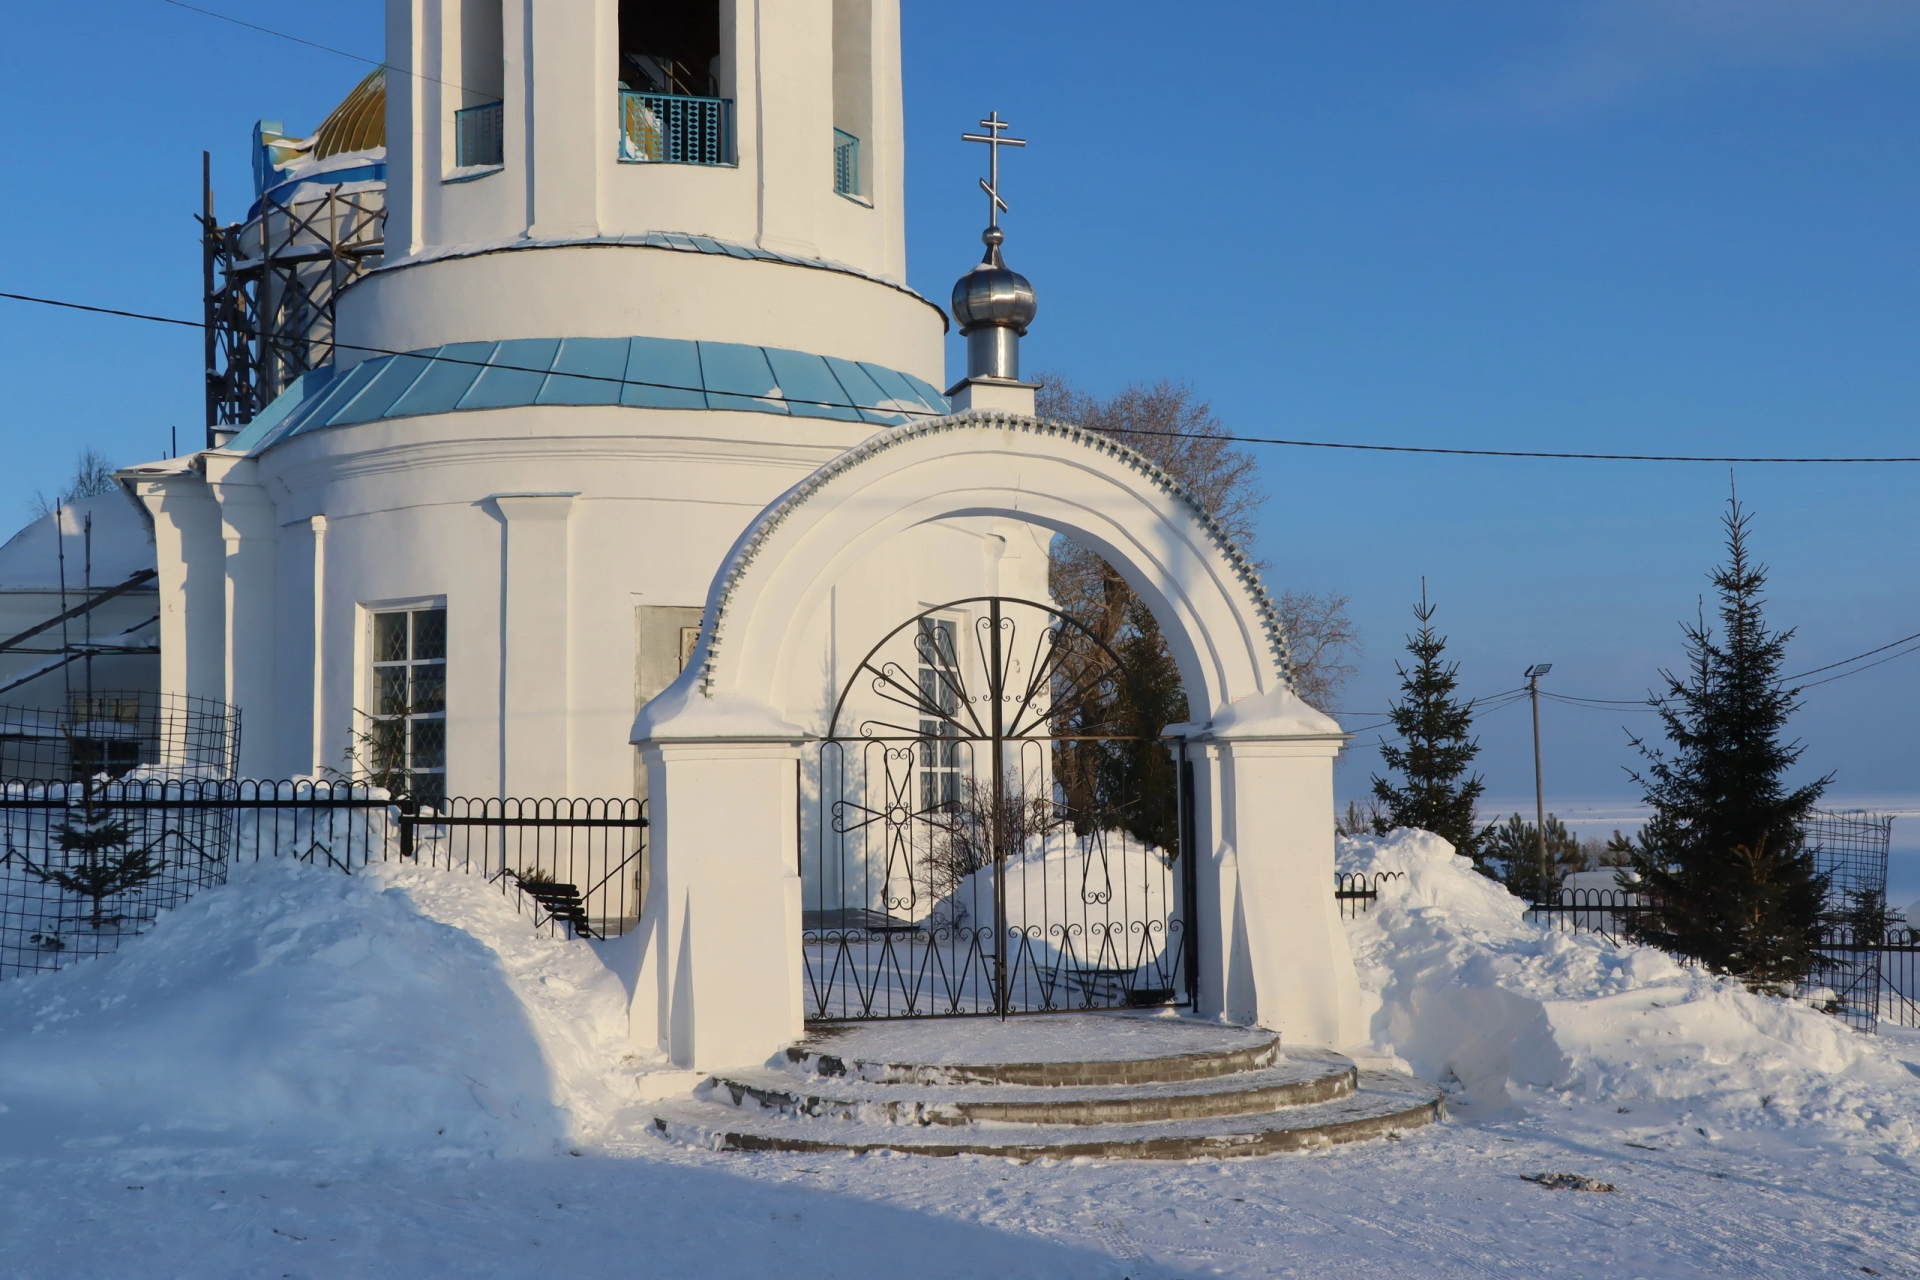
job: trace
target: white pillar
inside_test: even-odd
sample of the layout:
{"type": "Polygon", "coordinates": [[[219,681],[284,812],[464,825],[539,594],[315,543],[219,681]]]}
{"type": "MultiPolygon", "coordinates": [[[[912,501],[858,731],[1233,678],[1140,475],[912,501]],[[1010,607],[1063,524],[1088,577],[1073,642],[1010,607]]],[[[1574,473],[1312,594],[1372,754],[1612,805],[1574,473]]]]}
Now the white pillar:
{"type": "Polygon", "coordinates": [[[326,540],[329,519],[322,514],[309,519],[312,539],[312,682],[311,761],[309,773],[317,777],[333,762],[329,756],[325,717],[326,625],[326,540]]]}
{"type": "Polygon", "coordinates": [[[230,455],[205,454],[208,478],[219,505],[224,543],[225,623],[224,649],[226,699],[241,712],[240,769],[242,776],[265,777],[277,774],[278,754],[275,675],[277,599],[278,519],[272,496],[257,482],[256,463],[230,455]]]}
{"type": "Polygon", "coordinates": [[[633,734],[648,769],[649,883],[639,930],[641,951],[631,1019],[632,1040],[642,1052],[664,1052],[677,1066],[701,1071],[761,1064],[804,1034],[798,822],[798,757],[802,733],[762,706],[716,708],[694,692],[689,715],[676,724],[671,710],[692,683],[683,679],[643,710],[633,734]]]}
{"type": "Polygon", "coordinates": [[[492,498],[503,521],[502,644],[501,758],[505,767],[500,793],[510,796],[555,797],[569,794],[568,708],[569,521],[576,493],[495,494],[492,498]]]}
{"type": "Polygon", "coordinates": [[[1285,1044],[1343,1048],[1365,1041],[1358,980],[1335,898],[1332,764],[1345,738],[1336,727],[1287,693],[1270,699],[1281,706],[1216,717],[1214,725],[1193,734],[1187,752],[1194,769],[1194,819],[1197,893],[1191,921],[1198,934],[1200,1013],[1275,1029],[1285,1044]],[[1276,732],[1276,720],[1304,721],[1294,707],[1336,731],[1276,732]]]}
{"type": "Polygon", "coordinates": [[[151,513],[157,553],[161,655],[161,692],[171,695],[200,695],[225,700],[225,567],[219,508],[201,474],[185,462],[172,462],[130,471],[139,498],[151,513]]]}
{"type": "Polygon", "coordinates": [[[527,235],[536,238],[598,235],[599,132],[594,124],[615,114],[618,107],[610,78],[601,74],[603,64],[612,66],[611,51],[602,56],[597,44],[596,4],[527,4],[524,9],[531,58],[527,86],[533,160],[530,165],[532,222],[527,235]]]}

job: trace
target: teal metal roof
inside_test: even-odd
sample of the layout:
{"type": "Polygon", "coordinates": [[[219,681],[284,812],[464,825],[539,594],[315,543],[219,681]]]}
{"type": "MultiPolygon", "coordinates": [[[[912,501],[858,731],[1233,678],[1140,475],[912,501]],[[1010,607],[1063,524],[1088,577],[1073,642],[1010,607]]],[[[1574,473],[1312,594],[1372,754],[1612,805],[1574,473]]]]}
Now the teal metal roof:
{"type": "Polygon", "coordinates": [[[620,405],[643,408],[735,410],[886,425],[949,413],[949,401],[924,380],[878,365],[777,348],[645,337],[541,339],[459,343],[416,352],[368,359],[340,373],[325,365],[300,377],[225,447],[252,455],[306,432],[385,419],[529,405],[620,405]]]}

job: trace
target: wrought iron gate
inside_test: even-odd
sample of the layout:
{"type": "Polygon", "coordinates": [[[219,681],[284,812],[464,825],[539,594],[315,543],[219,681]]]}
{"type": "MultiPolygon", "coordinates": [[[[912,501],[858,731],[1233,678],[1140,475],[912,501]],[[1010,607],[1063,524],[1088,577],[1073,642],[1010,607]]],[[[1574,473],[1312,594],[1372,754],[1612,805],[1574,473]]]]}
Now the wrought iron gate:
{"type": "Polygon", "coordinates": [[[1160,740],[1135,676],[1114,649],[1081,623],[1044,603],[980,596],[928,610],[896,628],[869,652],[838,693],[828,732],[803,773],[801,863],[808,1018],[819,1020],[1010,1013],[1191,1003],[1194,963],[1186,908],[1193,894],[1187,818],[1192,798],[1181,750],[1160,740]]]}

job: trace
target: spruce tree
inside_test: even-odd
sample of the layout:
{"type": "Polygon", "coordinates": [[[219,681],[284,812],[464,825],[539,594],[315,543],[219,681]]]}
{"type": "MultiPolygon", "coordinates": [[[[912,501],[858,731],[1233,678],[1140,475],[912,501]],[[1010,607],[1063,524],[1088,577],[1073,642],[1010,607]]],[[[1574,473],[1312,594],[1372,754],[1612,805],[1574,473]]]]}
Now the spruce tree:
{"type": "Polygon", "coordinates": [[[1631,854],[1641,889],[1654,904],[1640,931],[1647,941],[1763,987],[1781,989],[1808,973],[1820,934],[1826,886],[1801,835],[1801,823],[1832,779],[1830,775],[1790,790],[1784,779],[1805,748],[1786,738],[1787,720],[1798,707],[1798,689],[1781,687],[1780,672],[1793,631],[1769,631],[1763,618],[1765,567],[1752,562],[1748,547],[1749,517],[1734,497],[1724,518],[1728,560],[1710,576],[1719,598],[1719,634],[1702,618],[1686,629],[1686,678],[1662,671],[1667,692],[1650,700],[1660,713],[1668,749],[1632,740],[1645,759],[1644,772],[1630,772],[1653,812],[1631,854]]]}
{"type": "Polygon", "coordinates": [[[1395,664],[1402,683],[1402,700],[1394,704],[1389,713],[1401,743],[1381,745],[1381,755],[1388,768],[1403,775],[1401,786],[1376,775],[1371,778],[1374,794],[1387,811],[1375,824],[1380,835],[1394,827],[1418,827],[1445,838],[1484,872],[1474,809],[1485,784],[1479,776],[1467,773],[1478,751],[1477,740],[1471,738],[1471,704],[1455,700],[1458,664],[1442,662],[1447,641],[1430,627],[1436,608],[1427,602],[1423,583],[1422,603],[1414,609],[1420,630],[1408,637],[1407,647],[1414,661],[1411,669],[1395,664]]]}

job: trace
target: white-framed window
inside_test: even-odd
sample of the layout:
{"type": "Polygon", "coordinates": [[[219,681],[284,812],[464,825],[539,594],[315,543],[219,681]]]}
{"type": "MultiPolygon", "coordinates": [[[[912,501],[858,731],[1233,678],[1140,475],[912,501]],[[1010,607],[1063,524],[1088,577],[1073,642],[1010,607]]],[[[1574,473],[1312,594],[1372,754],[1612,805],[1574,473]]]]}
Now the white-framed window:
{"type": "Polygon", "coordinates": [[[423,804],[437,805],[445,798],[447,642],[447,612],[444,604],[371,610],[371,727],[362,766],[373,779],[396,790],[406,790],[423,804]]]}
{"type": "Polygon", "coordinates": [[[922,711],[919,750],[920,807],[923,813],[952,808],[961,800],[961,743],[947,740],[956,737],[960,676],[957,621],[949,618],[922,618],[916,638],[917,674],[922,711]]]}

